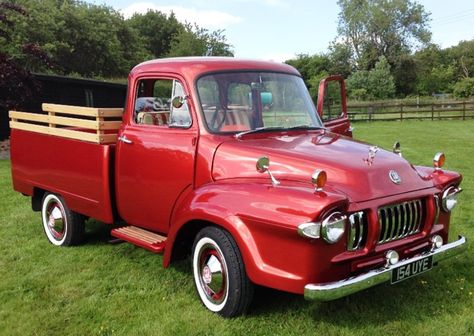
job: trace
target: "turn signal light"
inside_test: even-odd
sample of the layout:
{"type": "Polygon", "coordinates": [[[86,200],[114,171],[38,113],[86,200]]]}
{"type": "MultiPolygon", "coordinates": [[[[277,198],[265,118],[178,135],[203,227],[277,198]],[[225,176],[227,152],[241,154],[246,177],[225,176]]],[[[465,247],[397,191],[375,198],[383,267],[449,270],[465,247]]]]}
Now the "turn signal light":
{"type": "Polygon", "coordinates": [[[433,160],[433,164],[436,170],[438,170],[442,168],[444,166],[445,162],[445,154],[441,152],[437,152],[439,153],[436,153],[433,160]]]}
{"type": "Polygon", "coordinates": [[[315,188],[315,191],[322,191],[322,189],[326,183],[327,179],[327,175],[325,171],[323,170],[315,170],[311,176],[312,182],[315,188]]]}

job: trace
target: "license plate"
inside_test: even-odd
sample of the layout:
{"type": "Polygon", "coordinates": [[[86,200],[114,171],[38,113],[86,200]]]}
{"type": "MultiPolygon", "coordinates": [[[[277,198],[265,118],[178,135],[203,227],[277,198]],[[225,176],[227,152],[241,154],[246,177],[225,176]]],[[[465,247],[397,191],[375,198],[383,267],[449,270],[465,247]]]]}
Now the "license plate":
{"type": "Polygon", "coordinates": [[[431,269],[433,265],[432,256],[429,256],[413,262],[400,266],[392,270],[391,282],[392,284],[397,283],[417,275],[427,271],[431,269]]]}

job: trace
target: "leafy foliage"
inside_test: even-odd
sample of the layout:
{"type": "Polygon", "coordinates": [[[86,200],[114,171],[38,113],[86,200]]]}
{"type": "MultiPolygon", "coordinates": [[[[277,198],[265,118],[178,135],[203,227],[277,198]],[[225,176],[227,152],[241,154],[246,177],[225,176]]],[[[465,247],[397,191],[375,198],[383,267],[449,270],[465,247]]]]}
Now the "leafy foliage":
{"type": "MultiPolygon", "coordinates": [[[[173,14],[167,15],[157,11],[150,11],[144,14],[136,14],[129,19],[124,19],[121,13],[108,6],[73,0],[45,0],[41,1],[31,0],[16,0],[29,14],[13,20],[0,15],[0,20],[3,24],[0,30],[0,36],[7,36],[1,46],[9,56],[17,54],[16,47],[22,41],[27,44],[40,46],[50,57],[55,65],[54,72],[58,74],[105,78],[126,76],[133,66],[145,60],[173,55],[188,56],[203,55],[212,48],[214,55],[232,56],[231,46],[227,42],[222,30],[212,31],[178,22],[173,14]],[[15,30],[8,28],[15,23],[15,30]]],[[[48,72],[48,67],[44,64],[18,57],[18,65],[27,71],[48,72]]],[[[8,6],[16,9],[15,5],[8,2],[8,6]]]]}
{"type": "Polygon", "coordinates": [[[465,98],[474,97],[474,78],[465,78],[455,84],[453,92],[455,97],[461,98],[465,98]]]}
{"type": "Polygon", "coordinates": [[[400,54],[409,52],[418,45],[424,45],[430,41],[431,33],[427,28],[428,16],[422,5],[410,0],[397,0],[393,1],[383,0],[339,0],[338,3],[341,9],[338,28],[339,35],[349,45],[353,52],[359,69],[371,69],[381,56],[385,56],[392,66],[398,62],[400,54]]]}
{"type": "Polygon", "coordinates": [[[395,93],[395,83],[390,71],[390,66],[387,60],[384,56],[381,56],[373,69],[369,71],[365,70],[361,70],[357,71],[348,78],[347,85],[348,92],[350,96],[356,99],[383,99],[392,98],[395,93]]]}
{"type": "Polygon", "coordinates": [[[223,35],[224,31],[220,30],[209,32],[209,30],[202,28],[196,25],[186,24],[179,32],[175,39],[171,43],[171,48],[167,55],[171,57],[186,56],[233,56],[233,53],[231,49],[231,45],[227,43],[226,37],[223,35]]]}
{"type": "Polygon", "coordinates": [[[23,68],[22,64],[29,64],[32,66],[39,64],[43,66],[51,67],[51,63],[49,58],[36,43],[29,43],[15,37],[14,33],[18,25],[18,18],[21,20],[29,17],[27,12],[22,6],[7,2],[0,2],[0,21],[2,24],[0,31],[0,107],[7,109],[14,108],[31,98],[38,88],[29,71],[23,68]]]}

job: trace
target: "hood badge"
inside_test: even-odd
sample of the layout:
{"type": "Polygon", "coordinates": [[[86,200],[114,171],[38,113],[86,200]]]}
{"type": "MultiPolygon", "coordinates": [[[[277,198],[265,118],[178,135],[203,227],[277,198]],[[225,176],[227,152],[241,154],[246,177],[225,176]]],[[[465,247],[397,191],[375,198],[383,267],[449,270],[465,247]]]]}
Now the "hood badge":
{"type": "Polygon", "coordinates": [[[390,170],[389,173],[389,177],[391,181],[395,184],[399,185],[401,182],[401,178],[398,173],[394,170],[390,170]]]}
{"type": "Polygon", "coordinates": [[[368,158],[363,159],[365,163],[366,163],[370,166],[372,165],[375,158],[376,154],[379,150],[378,146],[370,146],[369,149],[368,158]]]}

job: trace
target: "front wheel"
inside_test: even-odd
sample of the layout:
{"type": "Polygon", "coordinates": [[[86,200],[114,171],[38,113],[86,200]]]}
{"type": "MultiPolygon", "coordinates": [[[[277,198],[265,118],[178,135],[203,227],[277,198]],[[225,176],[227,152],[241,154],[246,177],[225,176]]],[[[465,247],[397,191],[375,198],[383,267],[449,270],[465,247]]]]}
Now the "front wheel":
{"type": "Polygon", "coordinates": [[[81,243],[83,239],[85,230],[84,217],[77,213],[70,210],[60,195],[50,193],[46,193],[43,198],[42,203],[42,210],[41,212],[44,231],[48,239],[53,245],[62,246],[66,246],[77,245],[81,243]]]}
{"type": "Polygon", "coordinates": [[[242,315],[248,307],[252,299],[253,293],[253,286],[247,276],[241,255],[237,245],[232,237],[228,232],[216,227],[206,227],[199,232],[194,242],[192,259],[194,278],[197,291],[202,302],[208,309],[225,317],[232,317],[242,315]]]}

